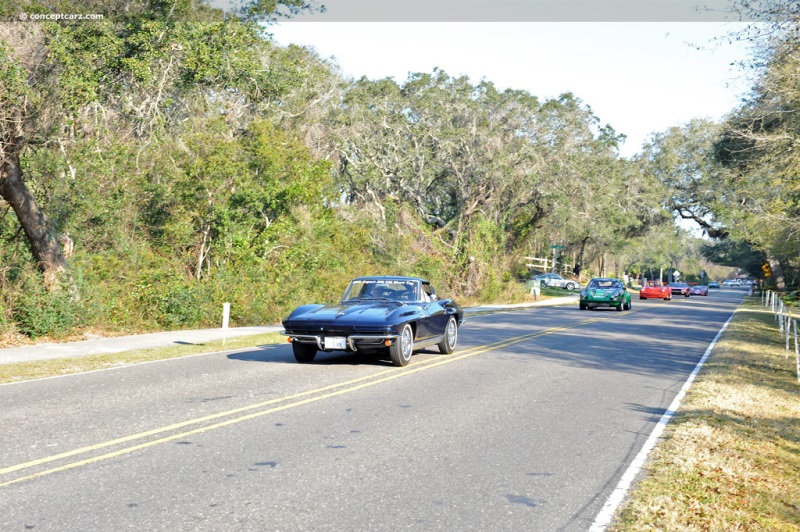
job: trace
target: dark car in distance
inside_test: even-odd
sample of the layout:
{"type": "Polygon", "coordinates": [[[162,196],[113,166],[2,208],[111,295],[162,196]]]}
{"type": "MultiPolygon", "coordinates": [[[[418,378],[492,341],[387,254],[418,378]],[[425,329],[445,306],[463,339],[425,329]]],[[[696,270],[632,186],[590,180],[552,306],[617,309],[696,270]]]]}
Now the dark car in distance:
{"type": "Polygon", "coordinates": [[[432,286],[427,280],[415,277],[387,276],[368,276],[352,279],[339,303],[303,305],[297,308],[283,321],[284,331],[292,345],[296,361],[304,363],[312,362],[319,351],[361,352],[368,354],[388,354],[394,366],[406,366],[409,362],[413,351],[435,345],[444,354],[451,354],[456,348],[459,327],[464,319],[464,311],[453,299],[440,299],[432,286]]]}
{"type": "Polygon", "coordinates": [[[673,282],[668,284],[673,295],[683,295],[686,297],[690,297],[690,287],[688,284],[679,282],[673,282]]]}

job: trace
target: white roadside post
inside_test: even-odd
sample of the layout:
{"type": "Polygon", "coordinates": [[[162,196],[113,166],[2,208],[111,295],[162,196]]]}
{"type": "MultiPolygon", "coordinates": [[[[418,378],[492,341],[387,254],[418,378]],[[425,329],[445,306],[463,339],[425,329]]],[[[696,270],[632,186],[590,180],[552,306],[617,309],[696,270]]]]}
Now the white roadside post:
{"type": "Polygon", "coordinates": [[[800,350],[798,347],[798,332],[797,321],[795,318],[793,321],[794,336],[794,340],[796,360],[796,366],[798,379],[798,383],[800,383],[800,350]]]}
{"type": "Polygon", "coordinates": [[[223,318],[222,322],[223,336],[223,347],[226,341],[226,336],[227,330],[229,326],[230,308],[230,303],[226,301],[223,305],[223,318]]]}
{"type": "Polygon", "coordinates": [[[533,296],[534,297],[534,301],[538,301],[538,298],[541,292],[541,290],[540,286],[536,286],[535,284],[531,287],[530,292],[533,296]]]}

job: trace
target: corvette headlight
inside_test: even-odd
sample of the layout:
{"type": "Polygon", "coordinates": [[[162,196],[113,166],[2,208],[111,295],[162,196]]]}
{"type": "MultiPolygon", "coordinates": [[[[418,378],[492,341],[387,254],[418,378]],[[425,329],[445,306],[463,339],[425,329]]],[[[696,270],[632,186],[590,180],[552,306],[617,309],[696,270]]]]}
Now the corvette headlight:
{"type": "Polygon", "coordinates": [[[587,294],[588,293],[584,290],[581,290],[580,293],[580,297],[582,298],[586,298],[587,294]]]}

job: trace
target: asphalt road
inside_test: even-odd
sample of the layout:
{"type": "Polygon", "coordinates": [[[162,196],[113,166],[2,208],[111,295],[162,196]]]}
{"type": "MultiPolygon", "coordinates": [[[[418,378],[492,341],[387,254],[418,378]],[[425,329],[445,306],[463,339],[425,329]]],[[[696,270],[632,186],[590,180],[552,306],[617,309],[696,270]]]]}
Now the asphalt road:
{"type": "Polygon", "coordinates": [[[0,531],[179,530],[587,530],[630,463],[744,293],[725,289],[706,298],[695,297],[667,302],[634,300],[632,312],[578,311],[577,305],[480,316],[470,319],[462,328],[457,352],[447,357],[432,350],[416,354],[406,369],[359,355],[320,354],[313,365],[296,365],[288,345],[227,354],[202,355],[57,378],[0,386],[0,531]]]}

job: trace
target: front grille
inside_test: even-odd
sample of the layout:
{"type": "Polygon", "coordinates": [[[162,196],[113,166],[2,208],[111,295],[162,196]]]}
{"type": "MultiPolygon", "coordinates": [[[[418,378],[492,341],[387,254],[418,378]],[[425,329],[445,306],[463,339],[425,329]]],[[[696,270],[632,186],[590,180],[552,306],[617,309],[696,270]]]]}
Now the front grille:
{"type": "Polygon", "coordinates": [[[286,329],[287,333],[295,335],[310,335],[347,336],[353,332],[353,327],[329,327],[287,326],[286,329]]]}
{"type": "Polygon", "coordinates": [[[322,333],[329,335],[345,336],[349,334],[353,331],[353,327],[322,327],[322,333]]]}
{"type": "Polygon", "coordinates": [[[386,334],[388,329],[384,327],[359,327],[355,326],[352,331],[356,334],[386,334]]]}
{"type": "Polygon", "coordinates": [[[391,334],[391,329],[384,326],[361,326],[357,325],[347,326],[324,326],[312,327],[307,324],[300,324],[294,325],[286,323],[284,324],[287,334],[296,335],[325,336],[348,336],[353,334],[360,335],[380,335],[391,334]]]}

